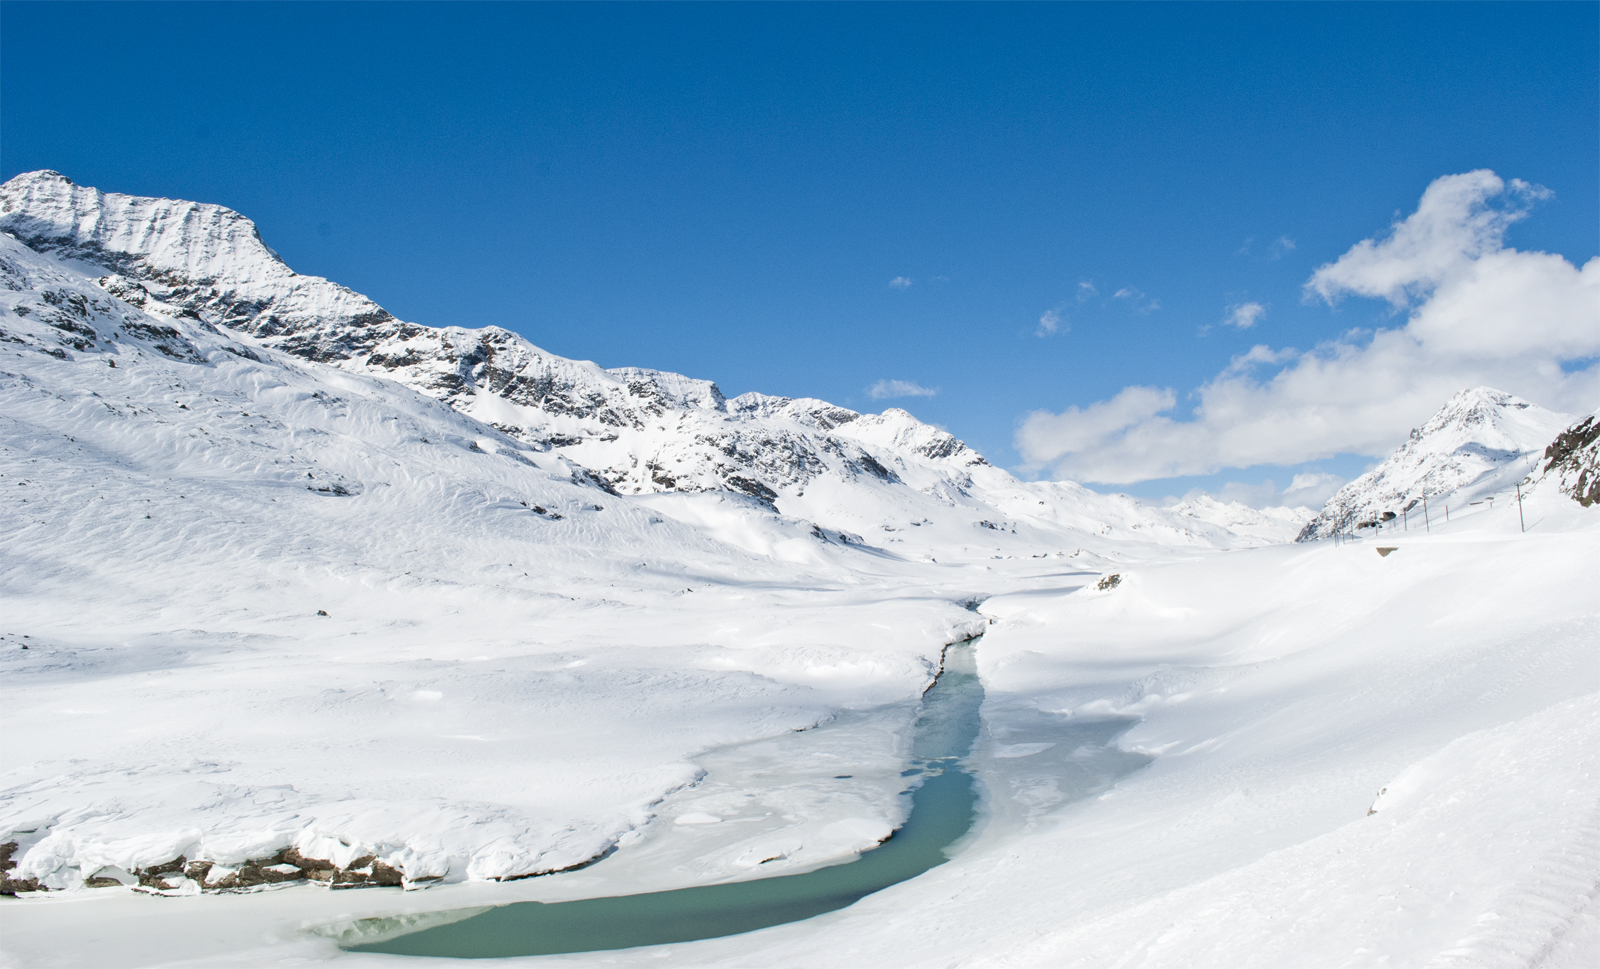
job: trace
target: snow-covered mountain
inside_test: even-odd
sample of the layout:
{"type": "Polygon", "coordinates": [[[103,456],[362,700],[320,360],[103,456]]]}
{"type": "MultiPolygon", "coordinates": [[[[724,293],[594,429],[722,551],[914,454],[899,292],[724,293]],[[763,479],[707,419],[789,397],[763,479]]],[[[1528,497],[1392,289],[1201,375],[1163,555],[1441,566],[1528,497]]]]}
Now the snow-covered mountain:
{"type": "Polygon", "coordinates": [[[1459,392],[1379,466],[1345,485],[1329,499],[1320,513],[1298,535],[1299,542],[1317,540],[1368,521],[1382,521],[1384,514],[1399,515],[1427,500],[1447,496],[1512,467],[1529,470],[1535,458],[1572,419],[1493,388],[1481,387],[1459,392]]]}
{"type": "MultiPolygon", "coordinates": [[[[0,187],[0,228],[35,252],[94,268],[101,293],[81,295],[233,332],[243,337],[240,353],[259,346],[350,372],[391,379],[482,421],[530,448],[559,455],[606,490],[625,495],[700,494],[714,496],[695,505],[694,518],[778,518],[816,524],[819,539],[881,546],[909,556],[1036,554],[1040,548],[1068,549],[1098,538],[1219,547],[1270,541],[1258,528],[1237,533],[1215,516],[1169,513],[1123,496],[1103,496],[1069,483],[1026,484],[993,465],[951,435],[896,408],[868,416],[818,400],[745,394],[729,401],[712,382],[643,368],[607,368],[550,354],[504,328],[438,328],[400,321],[371,300],[327,280],[295,273],[264,243],[251,220],[222,206],[108,193],[75,184],[58,172],[42,171],[17,176],[0,187]]],[[[688,513],[685,503],[668,501],[664,513],[688,513]]],[[[62,349],[91,352],[93,343],[69,344],[62,349]]]]}

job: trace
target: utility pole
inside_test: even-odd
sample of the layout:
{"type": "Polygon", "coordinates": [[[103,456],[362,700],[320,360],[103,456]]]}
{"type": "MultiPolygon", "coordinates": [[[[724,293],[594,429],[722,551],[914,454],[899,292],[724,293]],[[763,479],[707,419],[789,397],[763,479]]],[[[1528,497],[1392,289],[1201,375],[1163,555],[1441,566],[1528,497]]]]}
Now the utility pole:
{"type": "Polygon", "coordinates": [[[1423,500],[1425,516],[1425,532],[1431,532],[1431,524],[1429,520],[1428,508],[1427,507],[1426,497],[1424,495],[1423,500]]]}
{"type": "Polygon", "coordinates": [[[1517,494],[1517,499],[1519,511],[1519,523],[1521,526],[1521,531],[1525,533],[1526,529],[1522,505],[1522,495],[1520,491],[1520,482],[1516,484],[1517,494]]]}

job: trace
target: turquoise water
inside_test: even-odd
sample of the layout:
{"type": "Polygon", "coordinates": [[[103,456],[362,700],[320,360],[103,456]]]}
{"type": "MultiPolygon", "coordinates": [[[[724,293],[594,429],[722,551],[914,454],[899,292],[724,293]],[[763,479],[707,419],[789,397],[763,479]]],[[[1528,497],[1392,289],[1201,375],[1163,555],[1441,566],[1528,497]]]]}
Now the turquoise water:
{"type": "MultiPolygon", "coordinates": [[[[921,874],[947,861],[947,849],[970,832],[976,817],[978,793],[973,776],[960,766],[978,736],[984,691],[975,670],[972,645],[958,645],[948,649],[945,670],[924,697],[914,729],[912,756],[921,782],[903,795],[911,800],[905,823],[886,841],[852,861],[798,874],[658,892],[551,903],[525,902],[490,908],[478,914],[438,913],[427,928],[375,942],[344,946],[350,951],[460,958],[488,958],[609,950],[727,936],[804,919],[843,908],[865,896],[921,874]]],[[[406,924],[399,920],[372,919],[356,925],[357,934],[385,935],[406,924]]]]}

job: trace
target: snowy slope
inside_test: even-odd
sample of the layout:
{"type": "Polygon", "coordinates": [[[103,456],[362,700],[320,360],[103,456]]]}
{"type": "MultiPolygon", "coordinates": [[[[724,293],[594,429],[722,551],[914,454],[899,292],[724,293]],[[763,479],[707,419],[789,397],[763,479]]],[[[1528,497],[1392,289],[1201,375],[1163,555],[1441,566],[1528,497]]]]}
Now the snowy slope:
{"type": "Polygon", "coordinates": [[[400,321],[368,299],[322,278],[295,274],[262,240],[251,221],[222,206],[106,193],[76,185],[59,173],[43,171],[18,176],[0,187],[0,227],[33,249],[107,270],[106,291],[192,315],[197,321],[254,337],[264,346],[348,371],[381,376],[449,404],[535,449],[557,453],[618,494],[707,493],[720,497],[700,503],[666,502],[663,512],[718,516],[735,506],[726,496],[747,496],[777,516],[798,519],[913,557],[960,556],[969,559],[1070,550],[1107,538],[1163,545],[1221,547],[1281,540],[1272,529],[1237,534],[1215,517],[1168,513],[1124,496],[1102,496],[1074,486],[1024,483],[988,463],[956,438],[897,409],[867,416],[815,399],[776,398],[753,393],[728,401],[712,382],[641,368],[606,369],[556,356],[501,328],[436,328],[400,321]]]}
{"type": "Polygon", "coordinates": [[[1385,513],[1396,515],[1420,505],[1424,498],[1434,502],[1480,483],[1489,476],[1507,473],[1517,478],[1531,470],[1535,458],[1572,419],[1567,415],[1552,412],[1509,394],[1483,387],[1459,392],[1378,467],[1343,486],[1299,535],[1300,542],[1321,539],[1368,521],[1379,521],[1385,513]]]}
{"type": "MultiPolygon", "coordinates": [[[[981,605],[989,625],[977,653],[988,696],[975,764],[990,791],[985,826],[950,863],[827,916],[736,937],[618,952],[512,961],[516,965],[879,967],[974,966],[1266,969],[1370,966],[1585,967],[1600,954],[1600,678],[1592,659],[1600,615],[1586,568],[1600,551],[1600,516],[1552,489],[1529,497],[1530,532],[1504,507],[1393,541],[1399,551],[1380,558],[1369,542],[1302,544],[1139,564],[1106,592],[1087,575],[1038,574],[981,605]],[[1046,746],[1050,724],[1117,721],[1129,729],[1119,742],[1154,762],[1106,790],[1051,771],[1032,750],[1046,746]]],[[[402,966],[406,958],[343,954],[313,928],[361,916],[408,916],[519,900],[585,897],[638,889],[626,846],[611,859],[579,872],[505,884],[448,883],[420,892],[330,894],[306,885],[263,894],[147,899],[116,889],[34,896],[2,909],[8,950],[20,965],[112,964],[242,966],[289,962],[402,966]]],[[[690,869],[654,872],[646,888],[698,883],[706,874],[690,869]]]]}
{"type": "MultiPolygon", "coordinates": [[[[697,776],[691,753],[808,725],[839,707],[914,698],[926,685],[942,645],[978,624],[953,592],[914,594],[863,575],[854,560],[881,558],[795,529],[790,556],[758,556],[595,486],[579,468],[389,381],[330,369],[221,332],[123,281],[94,277],[0,235],[0,511],[6,759],[0,790],[0,842],[17,841],[10,878],[56,889],[183,858],[229,868],[292,848],[343,865],[369,855],[404,879],[508,877],[577,864],[601,854],[649,818],[651,803],[697,776]]],[[[888,784],[864,810],[893,815],[893,781],[888,784]]]]}

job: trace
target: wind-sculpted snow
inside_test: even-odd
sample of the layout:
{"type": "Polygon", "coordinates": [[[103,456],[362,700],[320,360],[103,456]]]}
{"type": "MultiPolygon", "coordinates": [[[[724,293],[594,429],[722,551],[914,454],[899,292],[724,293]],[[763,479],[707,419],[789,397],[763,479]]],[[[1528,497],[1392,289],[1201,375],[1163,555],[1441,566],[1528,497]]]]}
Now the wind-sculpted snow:
{"type": "Polygon", "coordinates": [[[1419,507],[1424,501],[1451,495],[1495,471],[1530,462],[1572,418],[1553,412],[1509,394],[1484,387],[1459,392],[1378,467],[1343,486],[1298,536],[1299,541],[1317,540],[1368,522],[1382,521],[1386,512],[1394,517],[1419,507]]]}

